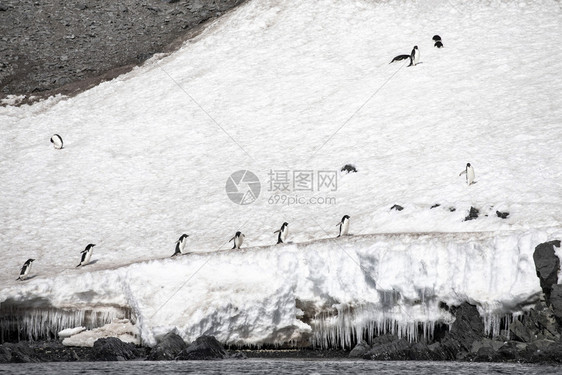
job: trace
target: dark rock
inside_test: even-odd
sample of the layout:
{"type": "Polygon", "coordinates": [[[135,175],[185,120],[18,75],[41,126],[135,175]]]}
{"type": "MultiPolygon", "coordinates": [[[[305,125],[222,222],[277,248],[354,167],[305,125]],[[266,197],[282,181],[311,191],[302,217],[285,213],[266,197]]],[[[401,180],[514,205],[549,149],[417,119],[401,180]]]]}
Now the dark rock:
{"type": "Polygon", "coordinates": [[[471,350],[474,342],[484,339],[484,324],[480,316],[476,307],[465,302],[457,307],[451,307],[451,310],[455,316],[455,320],[451,326],[450,330],[441,341],[441,345],[446,355],[446,359],[463,359],[471,350]]]}
{"type": "Polygon", "coordinates": [[[7,348],[1,345],[0,346],[0,363],[10,363],[11,361],[11,351],[7,348]]]}
{"type": "Polygon", "coordinates": [[[469,213],[469,214],[465,219],[464,221],[467,221],[472,220],[478,218],[479,210],[473,207],[471,207],[469,213]]]}
{"type": "Polygon", "coordinates": [[[95,341],[91,354],[91,359],[95,361],[120,361],[134,359],[138,357],[138,351],[134,344],[130,343],[125,343],[119,339],[114,337],[110,337],[108,338],[102,338],[95,341]]]}
{"type": "Polygon", "coordinates": [[[403,207],[399,205],[396,204],[392,206],[391,209],[392,210],[402,211],[403,209],[403,207]]]}
{"type": "Polygon", "coordinates": [[[509,330],[512,336],[515,340],[527,343],[533,341],[535,338],[533,332],[520,321],[516,319],[510,324],[509,330]]]}
{"type": "Polygon", "coordinates": [[[201,336],[193,343],[187,348],[180,352],[180,353],[176,358],[176,360],[205,360],[224,359],[228,357],[228,356],[222,345],[217,341],[215,337],[211,336],[201,336]]]}
{"type": "Polygon", "coordinates": [[[371,348],[371,347],[366,341],[362,340],[350,351],[349,356],[351,358],[362,358],[371,348]]]}
{"type": "Polygon", "coordinates": [[[450,207],[449,210],[451,212],[455,212],[456,210],[456,208],[454,207],[450,207]]]}
{"type": "Polygon", "coordinates": [[[431,209],[436,208],[440,206],[440,204],[434,204],[434,205],[429,208],[431,209]]]}
{"type": "Polygon", "coordinates": [[[183,340],[180,336],[173,332],[169,332],[160,339],[155,347],[153,347],[148,357],[149,360],[172,360],[178,356],[180,352],[188,347],[188,346],[183,340]]]}
{"type": "Polygon", "coordinates": [[[520,352],[525,351],[527,347],[527,345],[523,343],[518,343],[514,341],[509,341],[503,345],[497,352],[497,359],[503,361],[515,361],[521,358],[520,352]]]}
{"type": "Polygon", "coordinates": [[[558,321],[562,323],[562,285],[560,284],[556,284],[552,286],[550,297],[550,301],[552,309],[553,312],[558,321]]]}
{"type": "Polygon", "coordinates": [[[506,219],[509,215],[509,212],[504,212],[496,211],[496,215],[500,218],[502,219],[506,219]]]}
{"type": "Polygon", "coordinates": [[[237,351],[233,353],[230,353],[228,358],[230,359],[234,359],[243,360],[248,358],[246,354],[242,352],[238,351],[237,351]]]}
{"type": "Polygon", "coordinates": [[[498,356],[495,350],[491,347],[487,346],[480,347],[473,359],[474,361],[479,362],[492,362],[497,360],[498,356]]]}
{"type": "Polygon", "coordinates": [[[350,164],[347,164],[341,168],[342,173],[343,172],[352,173],[356,173],[357,171],[356,167],[350,164]]]}
{"type": "Polygon", "coordinates": [[[4,5],[0,4],[0,11],[1,11],[3,12],[8,10],[8,7],[4,5]]]}
{"type": "Polygon", "coordinates": [[[0,363],[24,363],[39,362],[39,360],[35,354],[34,350],[30,346],[28,342],[23,341],[15,344],[11,343],[7,343],[3,344],[0,348],[0,363]]]}
{"type": "Polygon", "coordinates": [[[560,247],[560,241],[556,240],[539,244],[535,249],[533,256],[537,273],[540,280],[540,284],[545,296],[547,303],[550,304],[550,296],[552,288],[552,285],[557,284],[558,277],[558,273],[560,266],[560,261],[554,251],[554,247],[560,247]]]}
{"type": "Polygon", "coordinates": [[[406,340],[402,338],[400,339],[390,336],[390,341],[383,343],[375,343],[374,341],[372,348],[365,354],[363,358],[367,359],[376,360],[405,360],[410,359],[409,352],[410,347],[410,343],[406,340]]]}

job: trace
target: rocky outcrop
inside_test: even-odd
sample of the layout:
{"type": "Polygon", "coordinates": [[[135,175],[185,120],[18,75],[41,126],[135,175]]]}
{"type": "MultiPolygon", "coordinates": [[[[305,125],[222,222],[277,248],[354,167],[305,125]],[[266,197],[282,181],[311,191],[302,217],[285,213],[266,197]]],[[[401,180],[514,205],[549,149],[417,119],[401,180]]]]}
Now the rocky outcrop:
{"type": "Polygon", "coordinates": [[[91,354],[91,359],[94,361],[119,361],[135,359],[139,357],[139,353],[135,345],[130,343],[125,343],[114,337],[98,339],[94,344],[91,354]]]}
{"type": "Polygon", "coordinates": [[[212,336],[201,336],[187,348],[180,352],[176,359],[177,360],[209,360],[224,359],[229,356],[221,344],[212,336]]]}
{"type": "Polygon", "coordinates": [[[557,284],[558,280],[558,272],[560,268],[560,259],[555,255],[554,247],[560,247],[560,240],[541,243],[535,249],[533,256],[537,273],[540,280],[540,284],[545,296],[547,303],[550,303],[550,298],[553,285],[557,284]]]}
{"type": "Polygon", "coordinates": [[[169,332],[161,338],[158,341],[157,345],[151,349],[150,353],[148,357],[149,360],[172,360],[176,358],[180,353],[188,347],[188,346],[183,340],[180,336],[173,332],[169,332]]]}

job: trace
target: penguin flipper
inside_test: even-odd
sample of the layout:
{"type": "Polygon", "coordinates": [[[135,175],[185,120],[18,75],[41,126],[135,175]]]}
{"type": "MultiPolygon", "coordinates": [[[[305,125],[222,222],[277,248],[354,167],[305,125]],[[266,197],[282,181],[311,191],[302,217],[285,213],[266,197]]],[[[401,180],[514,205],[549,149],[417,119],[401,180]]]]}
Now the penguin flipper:
{"type": "Polygon", "coordinates": [[[281,232],[281,230],[280,230],[276,230],[276,231],[272,233],[276,234],[281,232]]]}
{"type": "MultiPolygon", "coordinates": [[[[234,244],[232,249],[236,249],[236,245],[234,244]]],[[[229,240],[229,242],[230,242],[230,241],[229,240]]]]}
{"type": "Polygon", "coordinates": [[[81,266],[81,262],[80,264],[75,267],[77,268],[81,266]]]}

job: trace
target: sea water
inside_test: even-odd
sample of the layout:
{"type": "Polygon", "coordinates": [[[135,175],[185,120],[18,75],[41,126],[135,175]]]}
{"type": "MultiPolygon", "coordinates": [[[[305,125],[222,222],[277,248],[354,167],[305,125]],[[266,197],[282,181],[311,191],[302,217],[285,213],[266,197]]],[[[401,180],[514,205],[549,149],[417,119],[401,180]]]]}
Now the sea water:
{"type": "Polygon", "coordinates": [[[61,375],[72,374],[102,374],[106,373],[126,375],[190,373],[197,374],[243,374],[256,373],[279,374],[364,374],[391,375],[450,374],[454,375],[493,374],[538,374],[542,375],[555,374],[562,374],[562,366],[507,363],[434,362],[414,361],[389,361],[313,360],[285,360],[252,359],[248,360],[198,361],[174,361],[152,362],[133,361],[127,362],[77,362],[6,364],[0,365],[0,374],[57,374],[61,375]]]}

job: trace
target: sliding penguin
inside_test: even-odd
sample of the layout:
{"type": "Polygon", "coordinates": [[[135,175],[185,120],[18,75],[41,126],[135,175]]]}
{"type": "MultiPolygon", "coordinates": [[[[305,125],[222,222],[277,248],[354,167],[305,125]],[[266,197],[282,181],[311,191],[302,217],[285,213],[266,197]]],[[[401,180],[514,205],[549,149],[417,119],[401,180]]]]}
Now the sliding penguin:
{"type": "Polygon", "coordinates": [[[337,237],[348,235],[349,229],[349,224],[350,216],[346,215],[344,215],[340,223],[337,224],[337,226],[340,226],[339,230],[339,234],[337,237]]]}
{"type": "Polygon", "coordinates": [[[404,55],[399,55],[393,58],[391,62],[389,64],[394,62],[403,60],[408,59],[410,59],[411,62],[411,55],[402,54],[404,55]]]}
{"type": "Polygon", "coordinates": [[[229,242],[234,241],[234,244],[232,249],[240,249],[241,245],[242,246],[245,235],[243,234],[239,231],[237,231],[235,235],[232,239],[229,240],[229,242]]]}
{"type": "Polygon", "coordinates": [[[184,251],[185,248],[187,243],[187,238],[190,236],[186,234],[182,234],[176,243],[175,251],[172,257],[185,254],[184,251]]]}
{"type": "Polygon", "coordinates": [[[82,253],[81,258],[79,265],[75,266],[78,267],[79,267],[89,263],[90,260],[93,253],[93,247],[96,245],[94,244],[88,244],[84,250],[80,252],[82,253]]]}
{"type": "Polygon", "coordinates": [[[475,176],[474,168],[472,167],[470,163],[467,163],[465,170],[458,175],[460,176],[466,173],[466,180],[468,185],[470,185],[474,182],[475,176]]]}
{"type": "Polygon", "coordinates": [[[289,230],[288,227],[288,223],[286,222],[284,222],[279,230],[278,230],[273,233],[278,233],[278,240],[277,244],[284,243],[285,243],[288,235],[289,230]]]}
{"type": "Polygon", "coordinates": [[[56,134],[55,134],[51,137],[50,141],[53,145],[55,149],[62,149],[63,147],[63,141],[60,135],[56,134]]]}
{"type": "Polygon", "coordinates": [[[36,259],[28,259],[24,264],[21,269],[19,277],[15,280],[21,280],[23,281],[29,274],[31,270],[32,264],[35,260],[36,259]]]}
{"type": "Polygon", "coordinates": [[[419,62],[420,53],[417,44],[413,49],[410,55],[411,57],[411,61],[409,66],[414,66],[418,64],[419,62]]]}

